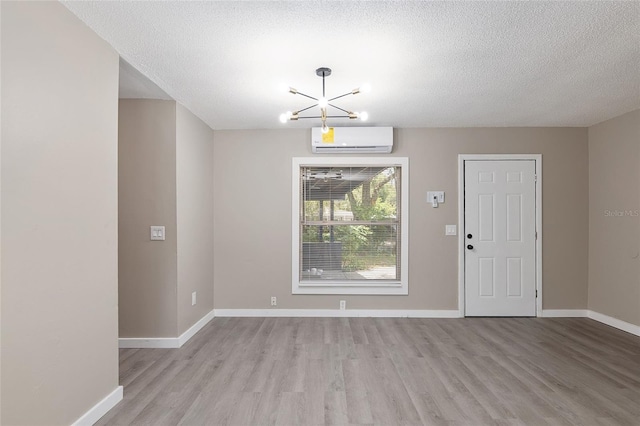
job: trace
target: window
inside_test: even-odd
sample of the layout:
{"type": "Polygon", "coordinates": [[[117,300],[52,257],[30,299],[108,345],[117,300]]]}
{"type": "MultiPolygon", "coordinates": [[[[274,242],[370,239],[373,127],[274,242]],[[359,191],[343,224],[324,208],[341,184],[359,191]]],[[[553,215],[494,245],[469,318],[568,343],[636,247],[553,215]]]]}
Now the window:
{"type": "Polygon", "coordinates": [[[407,180],[408,172],[408,159],[397,157],[375,158],[293,158],[293,242],[292,253],[293,275],[292,294],[408,294],[407,274],[408,222],[407,180]]]}

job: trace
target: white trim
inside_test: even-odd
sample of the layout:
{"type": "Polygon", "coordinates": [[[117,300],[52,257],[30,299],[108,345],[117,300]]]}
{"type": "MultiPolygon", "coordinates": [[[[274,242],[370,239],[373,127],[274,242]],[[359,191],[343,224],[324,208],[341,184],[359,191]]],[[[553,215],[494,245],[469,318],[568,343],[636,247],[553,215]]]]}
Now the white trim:
{"type": "Polygon", "coordinates": [[[555,317],[556,318],[581,317],[588,317],[588,310],[580,309],[544,309],[542,312],[542,317],[549,318],[555,317]]]}
{"type": "Polygon", "coordinates": [[[94,424],[123,399],[123,386],[119,386],[108,395],[90,409],[72,424],[72,426],[90,426],[94,424]]]}
{"type": "Polygon", "coordinates": [[[458,318],[460,313],[456,310],[366,310],[352,309],[348,310],[326,309],[214,309],[215,316],[218,317],[366,317],[389,318],[458,318]]]}
{"type": "Polygon", "coordinates": [[[465,317],[465,289],[464,285],[465,273],[465,268],[464,261],[465,257],[464,206],[464,162],[468,160],[496,161],[503,160],[535,160],[536,185],[535,189],[536,227],[537,236],[536,243],[536,288],[537,292],[536,307],[536,316],[540,318],[543,314],[542,305],[542,240],[543,236],[542,217],[542,154],[458,154],[458,161],[458,278],[458,306],[460,317],[465,317]]]}
{"type": "Polygon", "coordinates": [[[408,295],[409,245],[409,158],[407,157],[293,157],[292,162],[292,252],[291,264],[292,276],[292,294],[338,294],[381,295],[408,295]],[[300,234],[299,229],[300,207],[300,168],[308,165],[353,166],[366,166],[393,165],[402,167],[401,186],[401,244],[400,248],[401,258],[401,280],[392,282],[374,283],[365,281],[331,282],[300,281],[300,234]]]}
{"type": "Polygon", "coordinates": [[[543,258],[543,225],[542,221],[543,211],[543,195],[542,191],[543,185],[543,178],[542,155],[538,154],[534,155],[536,171],[536,185],[535,189],[536,197],[536,291],[537,295],[536,304],[536,314],[538,317],[542,316],[543,284],[543,270],[542,266],[543,258]]]}
{"type": "Polygon", "coordinates": [[[465,251],[464,247],[465,239],[465,230],[464,226],[465,220],[464,199],[464,158],[460,155],[458,155],[458,308],[460,317],[465,317],[465,251]]]}
{"type": "Polygon", "coordinates": [[[192,326],[182,334],[180,336],[178,340],[179,347],[181,347],[189,340],[199,331],[214,318],[214,311],[213,309],[199,320],[192,326]]]}
{"type": "Polygon", "coordinates": [[[291,294],[313,294],[317,295],[321,294],[338,295],[405,295],[409,293],[403,291],[403,287],[399,282],[394,282],[383,286],[364,286],[361,284],[358,286],[350,286],[349,284],[341,285],[339,283],[333,286],[309,286],[299,285],[297,289],[291,294]]]}
{"type": "Polygon", "coordinates": [[[632,324],[616,318],[590,310],[582,309],[562,309],[558,310],[548,309],[544,309],[542,317],[585,317],[599,322],[615,328],[635,335],[640,337],[640,326],[632,324]]]}
{"type": "Polygon", "coordinates": [[[204,316],[186,331],[177,338],[119,338],[119,348],[180,348],[210,321],[214,318],[214,310],[212,310],[204,316]]]}
{"type": "Polygon", "coordinates": [[[179,348],[179,338],[119,338],[119,348],[179,348]]]}
{"type": "Polygon", "coordinates": [[[626,322],[622,320],[593,311],[589,310],[587,313],[587,317],[594,320],[618,329],[632,334],[640,337],[640,326],[626,322]]]}

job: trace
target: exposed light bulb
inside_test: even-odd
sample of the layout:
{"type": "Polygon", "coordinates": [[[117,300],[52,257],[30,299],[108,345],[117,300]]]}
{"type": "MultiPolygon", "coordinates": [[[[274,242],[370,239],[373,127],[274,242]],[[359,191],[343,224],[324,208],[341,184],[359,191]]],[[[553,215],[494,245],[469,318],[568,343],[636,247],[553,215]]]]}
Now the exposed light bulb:
{"type": "Polygon", "coordinates": [[[368,117],[368,113],[363,111],[364,112],[362,112],[358,114],[361,120],[363,121],[367,121],[369,116],[368,117]]]}
{"type": "Polygon", "coordinates": [[[364,83],[360,86],[359,91],[362,93],[367,93],[371,91],[371,85],[367,83],[364,83]]]}
{"type": "MultiPolygon", "coordinates": [[[[294,114],[290,111],[288,111],[280,115],[280,120],[282,123],[286,123],[287,121],[288,120],[293,119],[294,114]]],[[[297,120],[297,117],[296,118],[297,120]]]]}
{"type": "MultiPolygon", "coordinates": [[[[294,115],[295,114],[290,111],[288,111],[280,115],[280,120],[282,123],[286,123],[286,121],[295,119],[294,118],[294,115]]],[[[295,117],[296,120],[298,118],[296,117],[295,117]]]]}
{"type": "Polygon", "coordinates": [[[321,129],[321,131],[324,135],[325,134],[329,132],[329,129],[327,125],[325,124],[324,123],[321,129]]]}
{"type": "Polygon", "coordinates": [[[321,97],[318,101],[318,106],[321,108],[326,108],[328,104],[328,100],[324,97],[321,97]]]}

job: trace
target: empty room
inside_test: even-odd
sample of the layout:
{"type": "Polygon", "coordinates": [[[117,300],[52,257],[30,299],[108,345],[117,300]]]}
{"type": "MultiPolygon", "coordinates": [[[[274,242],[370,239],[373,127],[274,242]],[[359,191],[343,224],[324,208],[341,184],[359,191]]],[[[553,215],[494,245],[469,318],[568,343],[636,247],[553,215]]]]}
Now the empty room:
{"type": "Polygon", "coordinates": [[[640,1],[56,1],[0,1],[0,425],[235,425],[640,425],[640,1]]]}

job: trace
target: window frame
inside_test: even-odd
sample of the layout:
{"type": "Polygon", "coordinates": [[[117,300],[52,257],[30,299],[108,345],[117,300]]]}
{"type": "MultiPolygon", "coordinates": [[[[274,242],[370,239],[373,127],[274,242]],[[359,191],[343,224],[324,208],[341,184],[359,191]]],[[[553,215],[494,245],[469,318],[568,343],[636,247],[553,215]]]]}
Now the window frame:
{"type": "Polygon", "coordinates": [[[358,295],[408,295],[409,202],[409,159],[405,157],[293,157],[292,163],[292,294],[334,294],[343,295],[347,294],[358,295]],[[367,166],[376,167],[384,166],[401,168],[400,191],[400,245],[399,249],[400,261],[400,279],[384,281],[364,280],[335,281],[311,280],[305,281],[300,279],[301,253],[302,244],[300,232],[301,223],[300,174],[300,168],[309,166],[322,167],[322,166],[333,167],[367,166]]]}

